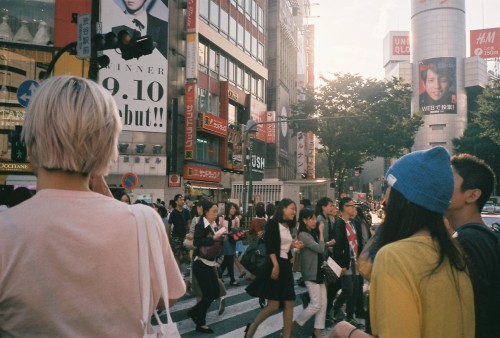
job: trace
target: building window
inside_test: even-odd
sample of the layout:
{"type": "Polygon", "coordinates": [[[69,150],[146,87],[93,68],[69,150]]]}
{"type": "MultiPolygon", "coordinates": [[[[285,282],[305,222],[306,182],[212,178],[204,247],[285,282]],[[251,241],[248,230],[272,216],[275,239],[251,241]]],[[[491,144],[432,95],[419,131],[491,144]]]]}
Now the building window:
{"type": "Polygon", "coordinates": [[[236,82],[238,87],[243,88],[243,69],[240,69],[242,68],[236,66],[236,82]]]}
{"type": "Polygon", "coordinates": [[[237,31],[238,29],[237,36],[237,41],[240,46],[243,46],[244,44],[244,37],[245,31],[242,25],[238,23],[237,26],[237,31]]]}
{"type": "Polygon", "coordinates": [[[244,89],[248,92],[250,92],[251,88],[250,87],[250,80],[251,76],[248,73],[244,71],[243,73],[244,79],[244,89]]]}
{"type": "Polygon", "coordinates": [[[196,152],[196,160],[201,162],[213,164],[218,164],[219,146],[219,140],[217,137],[209,135],[201,135],[201,134],[197,137],[196,152]]]}
{"type": "Polygon", "coordinates": [[[229,32],[229,14],[225,11],[222,9],[221,8],[220,15],[220,30],[227,35],[229,32]]]}
{"type": "Polygon", "coordinates": [[[245,0],[239,0],[237,1],[238,3],[238,9],[243,15],[244,11],[244,4],[245,0]]]}
{"type": "Polygon", "coordinates": [[[219,116],[219,96],[214,94],[210,94],[209,97],[209,112],[215,116],[219,116]]]}
{"type": "Polygon", "coordinates": [[[202,43],[200,43],[198,44],[199,48],[199,58],[200,70],[206,73],[208,70],[207,71],[208,63],[208,47],[202,43]]]}
{"type": "Polygon", "coordinates": [[[251,38],[251,53],[256,59],[258,55],[257,41],[257,38],[253,36],[251,38]]]}
{"type": "Polygon", "coordinates": [[[232,81],[230,82],[235,83],[236,81],[236,75],[235,77],[236,72],[235,68],[236,68],[233,62],[232,61],[228,61],[228,73],[229,81],[232,81]]]}
{"type": "Polygon", "coordinates": [[[209,0],[200,0],[199,3],[199,15],[203,18],[205,18],[208,22],[209,16],[209,0]]]}
{"type": "Polygon", "coordinates": [[[210,22],[213,26],[218,28],[219,26],[219,5],[217,4],[213,1],[211,1],[210,6],[210,22]]]}
{"type": "Polygon", "coordinates": [[[206,89],[200,88],[198,90],[198,111],[203,112],[207,112],[208,110],[208,92],[206,89]]]}
{"type": "Polygon", "coordinates": [[[260,7],[258,7],[258,19],[259,31],[262,32],[263,32],[264,24],[264,12],[262,8],[260,7]]]}
{"type": "Polygon", "coordinates": [[[225,78],[229,77],[228,76],[227,62],[227,58],[225,56],[221,55],[219,57],[219,75],[225,78]]]}
{"type": "Polygon", "coordinates": [[[217,58],[215,50],[211,49],[209,51],[209,67],[211,71],[217,71],[217,58]]]}
{"type": "Polygon", "coordinates": [[[264,45],[260,43],[258,43],[258,48],[257,52],[258,60],[263,62],[264,60],[264,45]]]}
{"type": "Polygon", "coordinates": [[[247,30],[245,30],[245,50],[249,52],[250,54],[251,50],[251,35],[249,31],[247,30]]]}
{"type": "Polygon", "coordinates": [[[257,79],[253,77],[249,77],[251,78],[251,94],[255,97],[257,97],[257,79]]]}
{"type": "Polygon", "coordinates": [[[228,106],[228,124],[236,125],[238,121],[237,118],[237,110],[236,106],[230,103],[228,106]]]}
{"type": "Polygon", "coordinates": [[[231,17],[230,18],[230,37],[235,43],[237,39],[237,26],[235,18],[231,17]]]}

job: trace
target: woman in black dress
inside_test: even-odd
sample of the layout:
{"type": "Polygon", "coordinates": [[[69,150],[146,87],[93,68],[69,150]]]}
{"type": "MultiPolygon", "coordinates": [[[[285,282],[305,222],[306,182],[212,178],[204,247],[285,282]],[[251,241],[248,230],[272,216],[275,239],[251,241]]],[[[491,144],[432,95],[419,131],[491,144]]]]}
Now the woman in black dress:
{"type": "Polygon", "coordinates": [[[244,336],[249,338],[253,337],[259,325],[266,319],[279,309],[281,302],[284,306],[283,315],[283,338],[291,338],[293,312],[293,308],[295,300],[294,281],[292,270],[292,266],[293,260],[291,250],[294,247],[299,249],[303,249],[303,243],[299,241],[294,241],[292,235],[292,230],[296,225],[296,215],[297,211],[295,202],[290,199],[285,198],[278,205],[274,216],[267,224],[265,228],[265,239],[267,251],[269,258],[268,268],[253,281],[246,289],[249,295],[256,297],[262,297],[268,300],[267,306],[260,311],[253,323],[247,325],[244,336]]]}
{"type": "Polygon", "coordinates": [[[200,248],[204,246],[211,246],[216,245],[216,241],[224,240],[224,235],[217,231],[217,226],[216,222],[218,211],[217,205],[209,201],[203,201],[203,215],[195,226],[194,239],[193,243],[196,248],[193,254],[193,261],[192,268],[194,276],[197,280],[202,293],[201,299],[197,303],[187,314],[196,323],[196,331],[203,333],[214,333],[206,324],[206,313],[212,302],[219,297],[219,291],[218,278],[216,270],[217,263],[215,258],[202,258],[200,254],[200,248]]]}

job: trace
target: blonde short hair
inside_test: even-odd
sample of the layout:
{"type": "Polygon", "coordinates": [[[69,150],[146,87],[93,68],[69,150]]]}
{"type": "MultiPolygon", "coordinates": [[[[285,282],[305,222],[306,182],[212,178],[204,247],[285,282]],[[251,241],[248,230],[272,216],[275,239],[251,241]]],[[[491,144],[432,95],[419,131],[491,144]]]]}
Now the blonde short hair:
{"type": "Polygon", "coordinates": [[[106,175],[112,162],[118,158],[118,138],[122,125],[116,104],[110,93],[95,82],[77,76],[57,76],[46,80],[37,90],[28,106],[25,118],[22,136],[30,152],[30,158],[35,168],[42,167],[49,170],[59,170],[87,175],[91,173],[97,175],[106,175]]]}

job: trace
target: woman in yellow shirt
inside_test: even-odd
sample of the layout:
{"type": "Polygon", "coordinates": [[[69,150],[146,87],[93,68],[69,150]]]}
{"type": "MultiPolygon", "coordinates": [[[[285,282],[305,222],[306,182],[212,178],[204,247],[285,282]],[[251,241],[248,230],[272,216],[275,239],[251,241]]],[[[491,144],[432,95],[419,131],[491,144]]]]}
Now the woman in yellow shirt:
{"type": "MultiPolygon", "coordinates": [[[[443,219],[453,194],[454,184],[448,151],[441,147],[436,147],[429,150],[413,152],[404,156],[389,169],[386,175],[387,189],[385,197],[386,207],[386,217],[382,225],[378,244],[379,250],[376,255],[371,276],[370,305],[370,315],[373,336],[382,338],[391,337],[419,338],[430,337],[474,337],[474,308],[472,288],[463,255],[447,231],[443,219]]],[[[369,337],[371,336],[344,321],[335,326],[331,336],[354,338],[369,337]]]]}

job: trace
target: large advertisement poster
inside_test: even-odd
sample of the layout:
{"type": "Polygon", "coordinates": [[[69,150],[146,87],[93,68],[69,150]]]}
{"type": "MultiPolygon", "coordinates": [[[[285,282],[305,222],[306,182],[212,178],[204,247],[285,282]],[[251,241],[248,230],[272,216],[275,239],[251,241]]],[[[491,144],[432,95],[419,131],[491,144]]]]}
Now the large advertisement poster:
{"type": "Polygon", "coordinates": [[[457,114],[456,75],[456,58],[452,57],[441,57],[437,58],[426,59],[419,62],[419,102],[420,110],[425,114],[457,114]]]}
{"type": "Polygon", "coordinates": [[[128,60],[122,59],[119,49],[103,51],[110,59],[109,67],[99,70],[99,82],[112,93],[117,103],[123,123],[123,130],[153,132],[166,132],[167,110],[167,86],[168,64],[167,58],[168,22],[168,9],[167,0],[101,0],[102,33],[114,32],[118,33],[126,26],[128,31],[137,31],[140,36],[149,35],[156,43],[156,47],[151,54],[128,60]]]}

